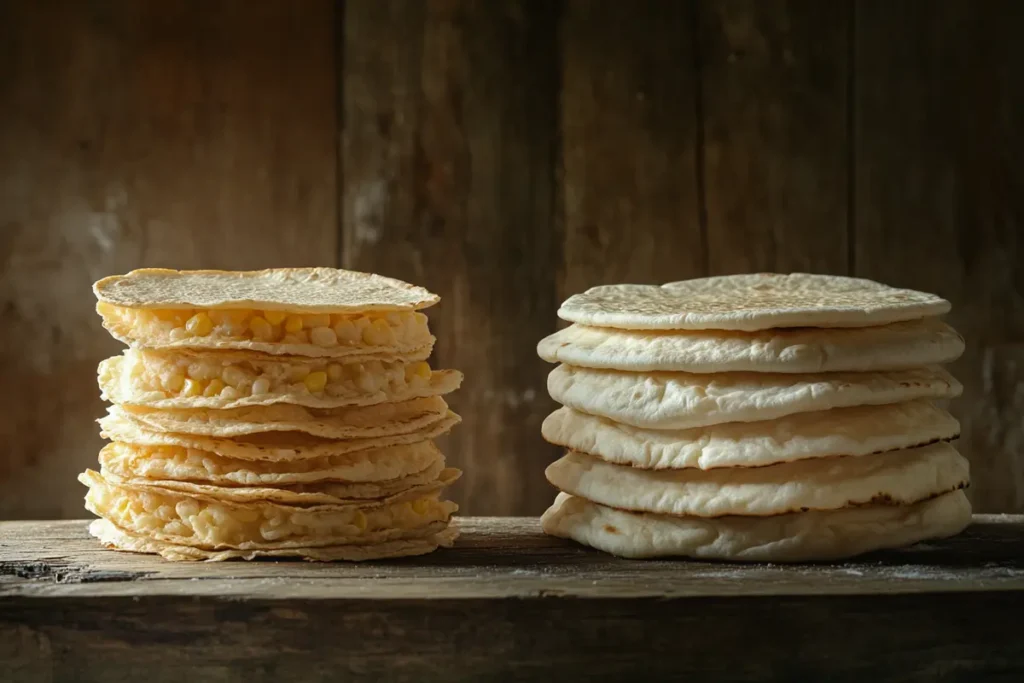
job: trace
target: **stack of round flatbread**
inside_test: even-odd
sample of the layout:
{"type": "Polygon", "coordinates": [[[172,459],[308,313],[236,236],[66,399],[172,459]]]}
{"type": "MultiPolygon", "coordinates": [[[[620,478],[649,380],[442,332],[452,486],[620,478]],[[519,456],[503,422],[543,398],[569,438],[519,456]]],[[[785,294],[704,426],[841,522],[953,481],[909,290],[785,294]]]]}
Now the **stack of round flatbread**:
{"type": "Polygon", "coordinates": [[[598,287],[564,301],[558,315],[573,324],[539,342],[540,357],[559,364],[547,379],[550,395],[562,405],[543,424],[543,437],[568,451],[545,471],[560,493],[541,521],[546,532],[627,557],[685,556],[718,560],[795,561],[834,559],[959,533],[970,521],[971,509],[963,490],[969,483],[968,462],[948,443],[959,435],[959,423],[935,402],[960,395],[961,385],[941,367],[963,353],[963,338],[939,319],[950,303],[934,295],[889,287],[863,279],[802,274],[758,274],[697,279],[660,286],[620,285],[598,287]]]}
{"type": "Polygon", "coordinates": [[[100,517],[89,531],[111,549],[160,554],[170,560],[253,558],[261,556],[299,557],[310,560],[359,560],[422,554],[452,543],[457,531],[448,524],[457,505],[441,498],[443,488],[459,477],[432,441],[460,422],[441,397],[459,387],[463,376],[455,370],[432,370],[426,361],[435,343],[422,310],[439,299],[422,288],[381,276],[324,268],[248,272],[141,270],[100,280],[94,287],[105,328],[130,348],[99,365],[99,382],[104,398],[114,404],[100,421],[103,436],[112,441],[100,452],[100,472],[89,470],[79,477],[88,487],[85,506],[100,517]]]}

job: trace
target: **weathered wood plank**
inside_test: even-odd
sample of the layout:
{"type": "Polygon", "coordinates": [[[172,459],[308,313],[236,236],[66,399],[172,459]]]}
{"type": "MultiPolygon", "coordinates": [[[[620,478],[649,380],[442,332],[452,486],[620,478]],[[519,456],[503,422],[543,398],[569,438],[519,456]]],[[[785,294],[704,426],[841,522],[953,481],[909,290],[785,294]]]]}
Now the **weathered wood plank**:
{"type": "Polygon", "coordinates": [[[616,680],[635,675],[640,661],[645,680],[782,680],[1015,680],[1024,674],[1024,655],[1012,623],[1024,606],[1024,517],[980,516],[962,536],[843,563],[791,566],[621,560],[540,534],[536,519],[460,519],[465,534],[455,548],[415,559],[361,564],[310,565],[299,562],[177,563],[101,550],[85,534],[84,522],[0,523],[0,669],[6,681],[155,681],[200,680],[317,681],[356,676],[392,680],[616,680]]]}
{"type": "Polygon", "coordinates": [[[557,4],[524,2],[476,3],[457,0],[431,3],[348,3],[344,20],[343,199],[344,265],[410,279],[442,295],[442,304],[428,312],[437,340],[434,363],[463,370],[467,379],[450,403],[465,419],[444,444],[451,462],[466,471],[453,491],[454,498],[473,514],[540,512],[553,496],[541,473],[556,453],[540,439],[540,422],[551,407],[543,391],[546,368],[536,355],[535,343],[554,327],[558,232],[553,219],[557,123],[557,4]]]}
{"type": "Polygon", "coordinates": [[[169,563],[157,557],[106,551],[87,535],[84,522],[0,522],[0,595],[47,598],[179,595],[229,596],[241,599],[333,599],[424,600],[552,597],[601,598],[685,598],[814,595],[937,593],[1024,590],[1024,517],[981,516],[966,533],[954,538],[876,554],[849,562],[791,565],[625,560],[542,534],[536,518],[459,518],[462,535],[454,548],[417,558],[387,562],[316,564],[297,562],[169,563]]]}
{"type": "Polygon", "coordinates": [[[564,253],[558,285],[559,300],[598,284],[634,282],[659,283],[699,276],[705,273],[705,245],[701,227],[697,171],[699,142],[692,17],[689,3],[645,1],[625,3],[612,0],[575,0],[566,3],[563,29],[562,130],[564,229],[564,253]]]}
{"type": "Polygon", "coordinates": [[[697,2],[700,55],[709,264],[712,274],[761,271],[847,273],[848,123],[847,106],[849,10],[847,3],[792,0],[697,2]]]}
{"type": "Polygon", "coordinates": [[[0,2],[0,207],[0,323],[0,429],[4,443],[0,464],[0,517],[79,516],[82,491],[74,476],[95,460],[100,441],[94,419],[103,413],[95,378],[96,362],[121,348],[100,328],[90,284],[102,276],[144,266],[244,268],[289,265],[333,265],[336,261],[336,168],[331,1],[319,0],[297,3],[178,0],[154,3],[89,2],[0,2]]]}
{"type": "Polygon", "coordinates": [[[965,385],[964,396],[951,404],[962,425],[960,447],[972,462],[972,500],[979,511],[1024,511],[1024,423],[1019,418],[1023,400],[1019,387],[1024,386],[1024,230],[1024,130],[1019,126],[1024,105],[1024,45],[1018,37],[1024,29],[1024,5],[1015,2],[951,3],[856,3],[856,272],[892,284],[938,292],[954,303],[950,321],[965,337],[969,352],[951,369],[965,385]]]}

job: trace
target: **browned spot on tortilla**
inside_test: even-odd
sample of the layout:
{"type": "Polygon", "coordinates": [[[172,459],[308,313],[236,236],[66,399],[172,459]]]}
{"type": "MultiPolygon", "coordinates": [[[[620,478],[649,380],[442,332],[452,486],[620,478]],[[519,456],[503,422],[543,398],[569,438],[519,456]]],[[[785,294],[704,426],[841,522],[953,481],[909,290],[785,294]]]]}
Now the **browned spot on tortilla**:
{"type": "Polygon", "coordinates": [[[605,526],[604,524],[604,530],[609,533],[612,534],[616,534],[618,533],[618,529],[614,526],[606,524],[605,526]]]}

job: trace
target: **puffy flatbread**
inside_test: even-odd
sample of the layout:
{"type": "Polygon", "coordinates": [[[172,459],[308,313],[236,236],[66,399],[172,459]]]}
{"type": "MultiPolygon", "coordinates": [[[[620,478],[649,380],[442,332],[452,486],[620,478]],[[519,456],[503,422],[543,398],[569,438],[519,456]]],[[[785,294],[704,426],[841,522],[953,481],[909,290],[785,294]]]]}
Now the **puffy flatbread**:
{"type": "Polygon", "coordinates": [[[775,419],[755,422],[735,422],[688,429],[660,430],[639,428],[562,407],[547,417],[542,424],[542,434],[547,441],[574,450],[589,453],[614,463],[647,469],[758,467],[778,463],[833,456],[861,456],[955,439],[960,435],[960,423],[948,412],[927,401],[918,400],[894,404],[859,406],[795,414],[775,419]]]}
{"type": "Polygon", "coordinates": [[[709,374],[672,373],[633,373],[559,365],[548,376],[548,390],[554,400],[579,411],[636,427],[656,429],[686,429],[730,422],[751,422],[774,419],[793,414],[853,406],[889,404],[918,399],[953,398],[961,393],[962,385],[944,370],[934,366],[902,371],[884,372],[803,374],[735,373],[709,374]]]}
{"type": "Polygon", "coordinates": [[[717,517],[729,515],[766,516],[812,510],[831,510],[858,505],[881,503],[906,505],[968,486],[969,480],[969,463],[950,445],[942,443],[862,457],[819,458],[763,467],[714,469],[648,470],[613,464],[584,453],[570,452],[546,468],[547,479],[562,491],[614,508],[641,512],[702,517],[717,517]]]}
{"type": "Polygon", "coordinates": [[[971,506],[963,491],[955,491],[908,506],[874,505],[764,517],[731,516],[712,519],[628,512],[600,505],[562,492],[540,520],[547,534],[570,539],[615,555],[635,559],[679,556],[698,559],[748,562],[792,562],[838,560],[881,549],[907,546],[925,540],[954,536],[971,523],[971,506]]]}
{"type": "Polygon", "coordinates": [[[717,276],[671,283],[661,286],[621,284],[599,286],[569,298],[561,305],[558,315],[567,321],[594,326],[630,329],[685,329],[758,330],[787,327],[863,327],[941,315],[951,310],[949,302],[933,294],[890,287],[867,279],[801,273],[785,274],[764,273],[760,274],[717,276]]]}
{"type": "Polygon", "coordinates": [[[575,324],[557,332],[538,343],[538,353],[544,360],[582,367],[640,372],[661,371],[679,371],[695,373],[739,372],[802,373],[897,370],[951,362],[964,352],[964,340],[954,329],[937,319],[930,318],[873,327],[836,329],[800,328],[777,329],[749,332],[714,330],[689,331],[620,330],[575,324]]]}

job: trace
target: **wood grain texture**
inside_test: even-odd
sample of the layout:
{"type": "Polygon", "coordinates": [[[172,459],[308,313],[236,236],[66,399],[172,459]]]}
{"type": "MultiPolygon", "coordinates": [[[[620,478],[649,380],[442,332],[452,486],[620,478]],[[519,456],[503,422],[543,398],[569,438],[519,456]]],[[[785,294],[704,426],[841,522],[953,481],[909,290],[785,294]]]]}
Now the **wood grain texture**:
{"type": "Polygon", "coordinates": [[[972,500],[979,511],[1018,511],[1024,509],[1024,451],[1024,422],[1020,421],[1024,367],[1024,180],[1018,160],[1024,155],[1024,134],[1019,124],[1024,105],[1024,47],[1018,37],[1024,28],[1024,6],[1013,2],[972,4],[951,2],[934,5],[923,3],[858,3],[856,31],[856,273],[889,283],[938,292],[954,304],[949,320],[966,338],[968,352],[951,370],[964,383],[964,395],[952,405],[963,426],[960,447],[972,464],[972,500]]]}
{"type": "Polygon", "coordinates": [[[99,277],[141,266],[247,268],[277,265],[331,265],[335,264],[334,93],[330,1],[291,3],[229,1],[219,2],[13,2],[0,4],[0,43],[5,67],[0,82],[0,309],[0,422],[4,439],[0,516],[52,517],[81,514],[82,490],[74,476],[95,459],[101,443],[93,420],[103,412],[95,379],[96,363],[120,348],[100,327],[90,286],[99,277]]]}
{"type": "Polygon", "coordinates": [[[564,223],[564,253],[558,285],[558,300],[596,285],[627,282],[659,283],[699,276],[705,273],[705,247],[700,222],[700,205],[697,172],[698,129],[692,17],[689,4],[650,1],[623,3],[612,0],[579,0],[566,3],[562,35],[563,68],[561,101],[564,223]]]}
{"type": "Polygon", "coordinates": [[[697,2],[699,62],[703,126],[709,267],[714,274],[757,272],[813,272],[843,274],[847,272],[848,109],[847,103],[849,11],[846,3],[805,0],[730,0],[697,2]]]}
{"type": "Polygon", "coordinates": [[[428,312],[437,341],[433,363],[462,370],[467,379],[449,403],[465,420],[442,445],[465,474],[452,496],[477,515],[513,511],[539,513],[552,495],[541,472],[557,454],[540,439],[540,422],[552,407],[543,390],[546,368],[536,355],[535,342],[554,328],[557,233],[553,212],[557,126],[556,5],[544,3],[448,1],[411,7],[409,3],[349,3],[344,22],[343,202],[344,265],[412,280],[442,295],[442,304],[428,312]]]}
{"type": "Polygon", "coordinates": [[[650,679],[765,681],[778,680],[1010,680],[1024,672],[1024,656],[1011,623],[1024,605],[1024,557],[1018,540],[1024,530],[1023,517],[982,516],[961,536],[843,563],[791,566],[623,560],[540,534],[536,519],[460,519],[464,535],[454,548],[415,559],[361,564],[316,565],[298,562],[168,563],[155,558],[100,550],[85,534],[84,522],[0,523],[0,669],[10,681],[88,681],[167,680],[335,680],[342,675],[405,681],[502,679],[615,680],[636,673],[639,660],[650,679]]]}

